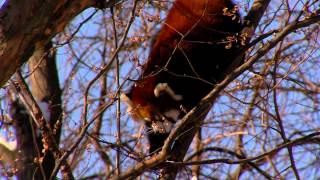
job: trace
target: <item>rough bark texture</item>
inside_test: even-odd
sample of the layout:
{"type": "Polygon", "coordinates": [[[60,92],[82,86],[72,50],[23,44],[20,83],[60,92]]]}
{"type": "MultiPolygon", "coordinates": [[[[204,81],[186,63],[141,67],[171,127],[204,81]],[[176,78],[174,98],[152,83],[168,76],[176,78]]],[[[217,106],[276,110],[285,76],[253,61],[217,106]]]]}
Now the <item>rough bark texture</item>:
{"type": "MultiPolygon", "coordinates": [[[[50,177],[55,165],[55,158],[52,152],[47,150],[43,152],[44,147],[39,128],[37,128],[31,115],[33,108],[25,108],[26,104],[32,104],[28,98],[22,99],[24,105],[17,100],[14,99],[10,107],[10,113],[13,119],[13,123],[16,130],[17,144],[17,151],[18,151],[16,164],[17,172],[17,179],[47,179],[50,177]]],[[[43,47],[38,46],[35,50],[29,61],[31,92],[38,103],[46,103],[49,105],[47,111],[41,113],[50,113],[50,118],[46,119],[51,129],[54,133],[55,142],[59,145],[60,135],[60,131],[62,115],[61,100],[61,91],[59,87],[59,83],[57,70],[55,62],[55,53],[50,53],[51,43],[43,47]]],[[[18,94],[22,88],[21,84],[17,84],[15,90],[18,94]]],[[[17,76],[21,77],[18,73],[17,76]]]]}
{"type": "MultiPolygon", "coordinates": [[[[58,74],[55,62],[55,53],[50,53],[51,43],[46,46],[42,47],[38,47],[34,52],[32,56],[29,61],[29,71],[32,73],[30,77],[31,89],[32,94],[38,102],[44,102],[49,104],[50,119],[47,119],[49,126],[53,130],[56,143],[59,144],[60,138],[62,114],[61,99],[61,90],[59,87],[59,83],[58,74]]],[[[55,165],[55,159],[52,153],[50,151],[45,154],[43,161],[43,166],[44,172],[46,177],[50,177],[52,171],[55,165]]],[[[43,146],[41,141],[38,141],[40,147],[43,146]]]]}
{"type": "Polygon", "coordinates": [[[79,1],[69,0],[49,0],[45,1],[41,0],[7,0],[6,2],[0,10],[0,70],[1,74],[0,79],[0,88],[21,65],[27,61],[32,54],[36,44],[44,45],[48,43],[54,35],[64,30],[65,26],[77,15],[85,9],[92,7],[110,6],[117,1],[108,2],[103,4],[102,2],[93,0],[83,0],[79,1]]]}
{"type": "Polygon", "coordinates": [[[49,121],[50,128],[56,132],[55,134],[56,142],[59,143],[60,137],[60,129],[55,129],[55,125],[57,121],[62,119],[61,115],[62,111],[61,104],[61,90],[59,87],[59,81],[58,74],[55,61],[55,54],[52,52],[50,52],[51,45],[49,44],[46,46],[37,48],[32,56],[29,61],[30,80],[31,86],[31,91],[33,95],[38,102],[46,102],[50,105],[49,110],[51,115],[49,121]]]}

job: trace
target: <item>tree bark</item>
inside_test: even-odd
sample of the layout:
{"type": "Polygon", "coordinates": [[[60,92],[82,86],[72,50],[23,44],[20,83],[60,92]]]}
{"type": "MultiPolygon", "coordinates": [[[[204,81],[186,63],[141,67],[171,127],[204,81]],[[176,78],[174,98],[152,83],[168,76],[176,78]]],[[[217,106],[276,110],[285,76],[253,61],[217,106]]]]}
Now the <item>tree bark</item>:
{"type": "Polygon", "coordinates": [[[79,1],[69,0],[7,0],[0,10],[0,73],[1,71],[0,80],[0,87],[4,85],[4,84],[19,67],[28,60],[30,56],[31,56],[36,45],[44,46],[58,33],[63,31],[66,25],[77,15],[84,10],[90,7],[96,7],[103,8],[112,6],[117,0],[108,1],[106,2],[98,0],[83,0],[79,1]]]}
{"type": "MultiPolygon", "coordinates": [[[[14,126],[16,130],[18,157],[16,162],[17,172],[17,179],[48,179],[51,175],[53,169],[55,165],[55,158],[52,152],[47,150],[43,150],[44,148],[40,131],[29,114],[27,108],[16,100],[13,100],[10,109],[10,113],[13,118],[14,126]]],[[[46,119],[50,128],[54,133],[54,138],[56,143],[59,144],[61,129],[60,131],[62,117],[61,96],[61,91],[59,87],[59,83],[57,70],[55,62],[55,53],[50,52],[51,44],[46,45],[48,46],[40,47],[38,46],[30,59],[29,68],[31,91],[38,104],[45,103],[48,105],[46,111],[41,113],[50,113],[50,118],[46,119]]],[[[18,93],[20,88],[15,88],[18,93]]],[[[32,104],[31,102],[27,102],[28,104],[32,104]]]]}
{"type": "MultiPolygon", "coordinates": [[[[54,52],[50,51],[51,47],[51,43],[50,43],[43,47],[37,47],[29,61],[29,73],[31,73],[30,77],[31,91],[35,99],[40,103],[44,103],[48,104],[48,109],[47,109],[50,114],[50,118],[46,119],[51,130],[54,132],[55,142],[59,145],[61,131],[62,117],[61,95],[62,93],[59,85],[58,72],[56,67],[55,56],[54,52]]],[[[42,164],[46,178],[50,177],[52,171],[55,165],[55,159],[51,151],[45,153],[42,164]]],[[[43,147],[40,137],[38,142],[40,147],[43,147]]]]}

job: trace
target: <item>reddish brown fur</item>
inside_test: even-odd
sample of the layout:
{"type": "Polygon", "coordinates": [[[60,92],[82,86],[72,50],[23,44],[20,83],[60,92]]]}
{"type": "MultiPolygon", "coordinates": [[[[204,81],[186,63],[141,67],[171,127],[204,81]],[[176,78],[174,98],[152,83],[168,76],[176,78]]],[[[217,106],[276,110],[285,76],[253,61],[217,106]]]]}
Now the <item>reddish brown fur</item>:
{"type": "MultiPolygon", "coordinates": [[[[142,75],[132,88],[128,95],[132,102],[136,108],[133,113],[139,114],[139,118],[147,118],[151,121],[156,121],[155,116],[160,115],[166,111],[172,109],[183,109],[188,111],[192,108],[212,89],[213,85],[220,81],[225,70],[235,57],[237,45],[235,44],[229,49],[225,49],[226,43],[223,43],[228,36],[234,36],[241,31],[241,25],[238,14],[235,14],[236,18],[232,20],[232,16],[227,16],[223,14],[223,9],[233,10],[234,6],[230,0],[176,0],[154,42],[152,46],[150,55],[144,67],[142,75]],[[173,89],[175,93],[183,96],[182,101],[175,101],[165,93],[159,97],[155,97],[154,93],[154,89],[158,83],[166,83],[173,89]]],[[[164,140],[167,135],[151,133],[149,139],[151,146],[151,151],[162,146],[164,140]]],[[[186,111],[181,111],[180,117],[184,116],[186,111]]],[[[146,122],[149,127],[151,122],[146,122]]]]}

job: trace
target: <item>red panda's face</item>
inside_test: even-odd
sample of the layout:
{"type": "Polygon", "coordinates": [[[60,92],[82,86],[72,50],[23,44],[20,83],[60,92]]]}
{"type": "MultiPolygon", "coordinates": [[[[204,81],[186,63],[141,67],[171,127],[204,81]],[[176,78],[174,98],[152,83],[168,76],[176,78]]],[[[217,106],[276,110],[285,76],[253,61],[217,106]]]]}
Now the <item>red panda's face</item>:
{"type": "Polygon", "coordinates": [[[135,121],[145,122],[150,124],[154,132],[163,133],[169,133],[175,123],[178,119],[181,113],[180,109],[172,107],[167,104],[162,104],[159,102],[163,96],[169,97],[170,101],[177,102],[181,101],[184,98],[180,95],[175,93],[167,83],[159,83],[154,87],[150,84],[142,86],[144,87],[139,86],[139,84],[134,87],[131,91],[133,98],[125,94],[121,94],[121,99],[128,105],[127,111],[135,121]],[[167,106],[161,109],[159,106],[167,106]],[[148,86],[153,87],[151,90],[148,86]],[[146,91],[146,89],[150,89],[150,90],[146,91]],[[143,91],[140,89],[143,88],[143,91]]]}
{"type": "Polygon", "coordinates": [[[128,107],[127,108],[127,112],[134,120],[139,121],[151,121],[152,117],[151,112],[152,108],[150,104],[140,104],[132,101],[126,94],[122,93],[121,96],[121,100],[126,103],[128,107]]]}

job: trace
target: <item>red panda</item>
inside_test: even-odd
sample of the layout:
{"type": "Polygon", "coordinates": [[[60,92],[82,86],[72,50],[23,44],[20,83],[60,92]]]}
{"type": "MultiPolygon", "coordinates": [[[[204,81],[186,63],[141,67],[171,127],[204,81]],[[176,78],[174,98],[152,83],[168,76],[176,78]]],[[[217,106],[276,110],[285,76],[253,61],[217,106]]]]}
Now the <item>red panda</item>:
{"type": "Polygon", "coordinates": [[[143,66],[143,72],[127,94],[122,96],[128,104],[128,110],[134,119],[144,121],[151,130],[148,134],[150,146],[150,152],[154,152],[160,150],[173,125],[198,103],[218,82],[222,80],[224,73],[237,54],[237,43],[231,42],[240,32],[242,26],[239,15],[234,4],[229,0],[176,0],[171,8],[163,25],[156,37],[151,48],[150,54],[146,62],[143,66]]]}

